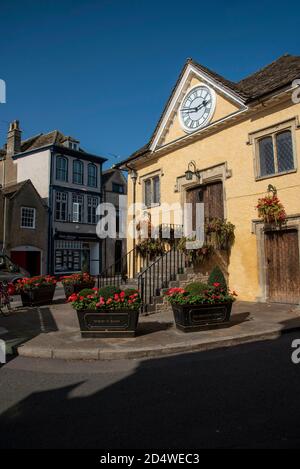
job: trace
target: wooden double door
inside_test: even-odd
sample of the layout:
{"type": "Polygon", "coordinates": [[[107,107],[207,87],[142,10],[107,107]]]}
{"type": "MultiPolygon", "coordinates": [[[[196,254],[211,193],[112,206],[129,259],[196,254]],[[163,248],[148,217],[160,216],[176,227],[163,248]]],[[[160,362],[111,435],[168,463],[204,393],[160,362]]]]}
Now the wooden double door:
{"type": "Polygon", "coordinates": [[[192,203],[192,229],[195,230],[196,228],[196,209],[197,203],[204,203],[204,216],[206,220],[210,220],[216,218],[224,219],[224,207],[223,190],[223,186],[222,182],[215,182],[202,186],[198,186],[187,191],[186,203],[192,203]]]}
{"type": "Polygon", "coordinates": [[[265,233],[265,248],[266,270],[266,275],[267,297],[270,302],[296,304],[300,304],[300,269],[299,246],[299,234],[297,229],[292,229],[288,230],[272,231],[265,233]]]}

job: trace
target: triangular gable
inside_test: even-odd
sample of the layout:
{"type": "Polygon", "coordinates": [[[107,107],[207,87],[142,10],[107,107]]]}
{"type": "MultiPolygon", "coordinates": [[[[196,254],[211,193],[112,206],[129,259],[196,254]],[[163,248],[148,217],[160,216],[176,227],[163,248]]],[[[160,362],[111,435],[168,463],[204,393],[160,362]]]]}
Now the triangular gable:
{"type": "MultiPolygon", "coordinates": [[[[228,105],[228,115],[233,115],[242,110],[246,109],[245,103],[246,97],[241,94],[233,83],[214,73],[189,59],[182,71],[160,119],[152,137],[149,150],[153,151],[158,147],[162,146],[165,142],[166,137],[169,132],[171,127],[176,119],[177,112],[184,96],[195,80],[212,88],[217,95],[226,102],[232,104],[231,109],[228,105]]],[[[184,132],[180,133],[173,132],[174,136],[173,140],[180,137],[186,135],[184,132]]],[[[168,143],[172,140],[169,134],[168,143]]],[[[195,134],[203,129],[199,129],[195,134]]]]}

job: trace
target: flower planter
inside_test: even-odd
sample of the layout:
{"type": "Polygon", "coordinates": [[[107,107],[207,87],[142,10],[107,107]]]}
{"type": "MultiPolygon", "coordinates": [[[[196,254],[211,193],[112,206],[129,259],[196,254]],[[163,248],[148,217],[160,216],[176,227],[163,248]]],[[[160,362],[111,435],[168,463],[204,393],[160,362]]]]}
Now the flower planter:
{"type": "Polygon", "coordinates": [[[117,309],[105,310],[101,312],[93,310],[77,310],[77,314],[79,322],[82,338],[111,338],[134,337],[137,329],[139,313],[139,309],[132,309],[123,308],[117,309]]]}
{"type": "Polygon", "coordinates": [[[191,332],[200,330],[204,328],[225,324],[229,322],[232,308],[232,301],[224,304],[204,304],[192,305],[186,304],[182,305],[178,304],[172,304],[172,306],[176,327],[184,332],[191,332]]]}
{"type": "Polygon", "coordinates": [[[82,290],[86,288],[88,289],[92,289],[95,285],[95,281],[88,283],[79,283],[75,284],[69,283],[63,283],[64,290],[66,298],[67,299],[74,293],[78,293],[82,290]]]}
{"type": "Polygon", "coordinates": [[[45,286],[38,288],[30,290],[25,290],[20,292],[21,297],[23,306],[37,306],[46,305],[52,302],[54,296],[56,285],[48,285],[50,286],[45,286]]]}

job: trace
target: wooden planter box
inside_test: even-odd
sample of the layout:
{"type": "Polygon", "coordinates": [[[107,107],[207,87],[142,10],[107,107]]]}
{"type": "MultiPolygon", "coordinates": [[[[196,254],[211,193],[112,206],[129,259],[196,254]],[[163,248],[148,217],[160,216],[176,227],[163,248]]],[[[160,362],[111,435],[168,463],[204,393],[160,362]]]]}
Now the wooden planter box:
{"type": "Polygon", "coordinates": [[[77,314],[79,322],[82,338],[111,338],[134,337],[137,329],[139,314],[139,309],[135,310],[122,308],[123,309],[108,310],[101,312],[96,312],[93,310],[77,310],[77,314]]]}
{"type": "Polygon", "coordinates": [[[38,306],[50,304],[52,301],[54,296],[56,285],[50,285],[52,286],[42,287],[28,291],[21,291],[20,293],[22,301],[23,306],[38,306]]]}
{"type": "Polygon", "coordinates": [[[184,332],[191,332],[200,330],[204,328],[216,326],[228,323],[229,322],[232,308],[232,301],[231,303],[211,305],[207,304],[193,305],[182,305],[172,304],[172,306],[176,327],[184,332]]]}
{"type": "Polygon", "coordinates": [[[94,288],[95,284],[95,281],[88,283],[69,284],[63,284],[65,295],[67,300],[73,293],[78,293],[82,290],[86,288],[94,288]]]}

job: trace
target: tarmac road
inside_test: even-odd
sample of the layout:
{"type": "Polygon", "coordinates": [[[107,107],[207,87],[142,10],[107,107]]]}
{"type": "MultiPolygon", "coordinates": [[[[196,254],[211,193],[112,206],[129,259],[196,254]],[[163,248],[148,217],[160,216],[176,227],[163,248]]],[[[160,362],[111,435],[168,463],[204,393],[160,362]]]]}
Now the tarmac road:
{"type": "Polygon", "coordinates": [[[299,400],[300,366],[291,363],[292,341],[300,338],[299,333],[286,334],[277,340],[245,345],[227,349],[141,361],[73,362],[16,358],[0,368],[0,448],[137,448],[141,449],[158,448],[188,449],[193,448],[300,448],[300,409],[299,400]]]}

